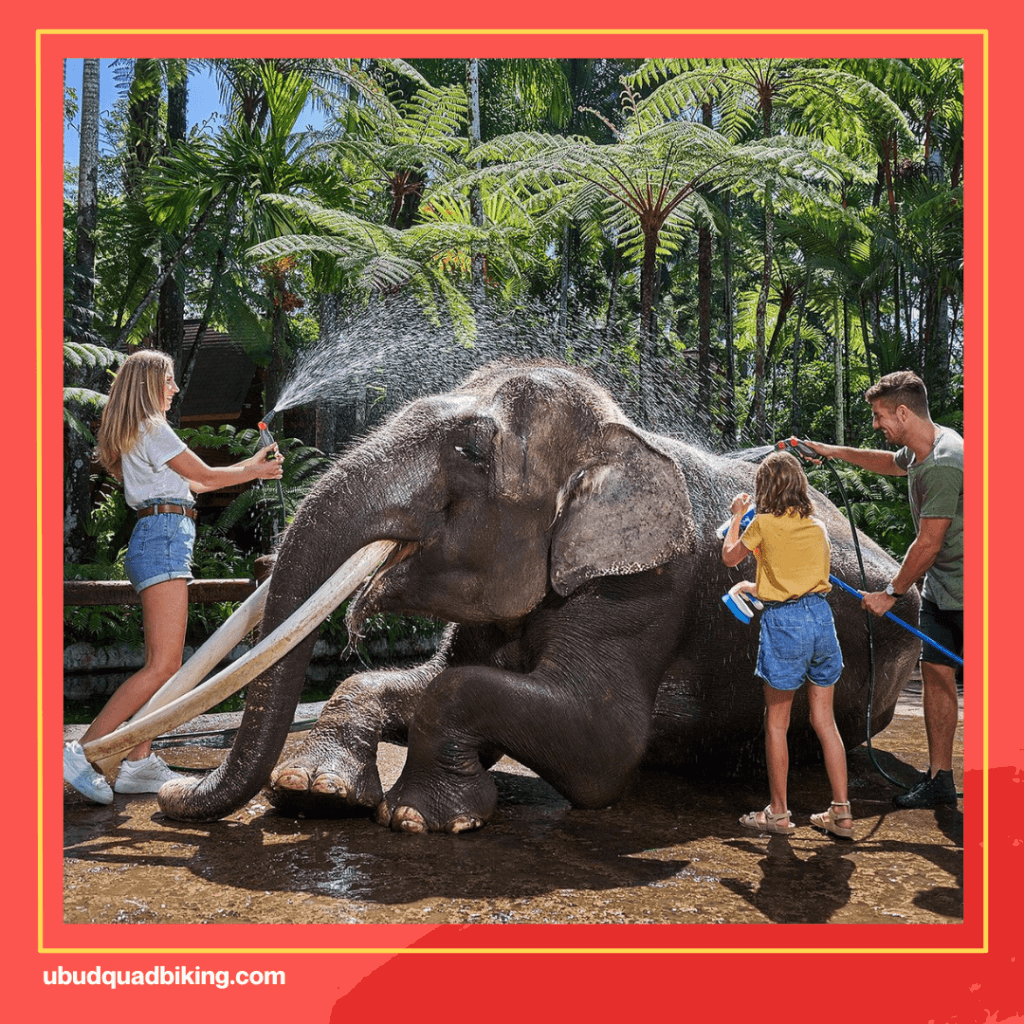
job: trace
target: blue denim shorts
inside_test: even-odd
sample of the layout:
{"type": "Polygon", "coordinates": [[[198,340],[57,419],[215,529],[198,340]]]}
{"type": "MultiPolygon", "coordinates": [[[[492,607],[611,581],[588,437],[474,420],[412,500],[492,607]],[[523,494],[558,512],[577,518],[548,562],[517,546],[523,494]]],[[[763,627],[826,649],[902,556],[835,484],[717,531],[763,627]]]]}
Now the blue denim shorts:
{"type": "Polygon", "coordinates": [[[127,550],[125,566],[128,577],[136,592],[158,583],[173,579],[192,579],[191,565],[195,536],[195,520],[183,515],[172,513],[161,513],[139,519],[134,527],[127,550]]]}
{"type": "Polygon", "coordinates": [[[826,687],[834,685],[842,672],[843,661],[830,606],[824,594],[807,594],[798,600],[767,606],[761,617],[760,644],[755,672],[773,688],[780,690],[797,690],[806,678],[816,685],[826,687]]]}

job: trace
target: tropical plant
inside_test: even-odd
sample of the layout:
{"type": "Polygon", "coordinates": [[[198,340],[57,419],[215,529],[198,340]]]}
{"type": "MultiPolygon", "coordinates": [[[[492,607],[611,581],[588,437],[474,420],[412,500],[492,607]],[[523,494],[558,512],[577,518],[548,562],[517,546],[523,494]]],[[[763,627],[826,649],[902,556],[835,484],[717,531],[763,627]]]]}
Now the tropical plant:
{"type": "MultiPolygon", "coordinates": [[[[809,148],[845,178],[854,180],[868,176],[862,160],[870,137],[863,124],[868,117],[885,123],[892,133],[909,134],[903,113],[884,92],[870,82],[826,61],[791,59],[662,59],[647,61],[629,80],[639,85],[655,85],[654,91],[644,100],[644,109],[654,109],[667,119],[689,116],[696,109],[711,104],[717,129],[732,140],[761,138],[766,144],[783,126],[787,140],[799,136],[822,143],[809,148]]],[[[767,435],[764,399],[767,344],[767,312],[774,255],[775,210],[788,199],[777,192],[794,186],[794,176],[783,182],[779,170],[767,164],[754,184],[763,210],[763,254],[756,315],[756,348],[752,416],[757,437],[763,441],[767,435]]]]}

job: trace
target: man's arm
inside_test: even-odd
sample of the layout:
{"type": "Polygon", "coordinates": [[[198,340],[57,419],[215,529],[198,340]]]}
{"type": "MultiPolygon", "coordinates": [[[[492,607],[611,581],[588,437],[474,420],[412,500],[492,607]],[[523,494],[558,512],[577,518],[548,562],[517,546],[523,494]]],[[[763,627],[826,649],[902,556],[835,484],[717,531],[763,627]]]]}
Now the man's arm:
{"type": "Polygon", "coordinates": [[[907,476],[906,470],[896,463],[894,453],[886,450],[863,449],[846,446],[831,445],[813,441],[802,442],[823,457],[838,459],[882,475],[907,476]]]}
{"type": "MultiPolygon", "coordinates": [[[[902,595],[922,577],[932,565],[941,549],[947,532],[952,520],[939,518],[922,518],[916,538],[907,551],[900,569],[891,582],[894,590],[902,595]]],[[[861,606],[881,617],[893,607],[897,599],[880,592],[865,594],[861,606]]]]}

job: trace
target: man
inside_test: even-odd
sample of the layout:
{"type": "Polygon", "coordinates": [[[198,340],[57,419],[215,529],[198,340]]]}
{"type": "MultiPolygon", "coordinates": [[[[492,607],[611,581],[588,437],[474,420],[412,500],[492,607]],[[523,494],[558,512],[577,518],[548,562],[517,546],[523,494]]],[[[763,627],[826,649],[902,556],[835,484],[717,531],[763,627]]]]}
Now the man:
{"type": "MultiPolygon", "coordinates": [[[[896,574],[884,590],[864,595],[862,605],[877,616],[884,616],[924,574],[920,628],[925,635],[962,657],[963,645],[963,439],[956,431],[936,425],[931,419],[925,384],[916,373],[900,370],[882,378],[864,393],[872,408],[874,429],[881,430],[887,441],[899,447],[897,451],[870,450],[808,442],[808,446],[821,455],[839,459],[880,474],[906,476],[916,536],[896,574]]],[[[911,790],[893,798],[898,808],[925,808],[957,804],[957,793],[952,774],[953,742],[958,720],[957,664],[929,644],[924,644],[921,663],[925,722],[930,766],[911,790]]]]}

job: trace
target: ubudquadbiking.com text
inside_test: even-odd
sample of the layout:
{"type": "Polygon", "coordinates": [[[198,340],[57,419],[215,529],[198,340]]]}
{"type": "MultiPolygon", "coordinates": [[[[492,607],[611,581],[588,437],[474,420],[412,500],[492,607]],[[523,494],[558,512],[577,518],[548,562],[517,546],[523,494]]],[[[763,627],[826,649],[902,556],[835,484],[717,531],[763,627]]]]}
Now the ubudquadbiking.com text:
{"type": "Polygon", "coordinates": [[[153,967],[147,970],[109,969],[98,966],[89,969],[73,970],[58,965],[54,970],[43,970],[43,985],[74,985],[101,986],[113,989],[136,986],[211,986],[223,989],[236,985],[263,986],[282,986],[286,984],[285,972],[281,970],[253,971],[240,970],[234,971],[192,967],[153,967]]]}

